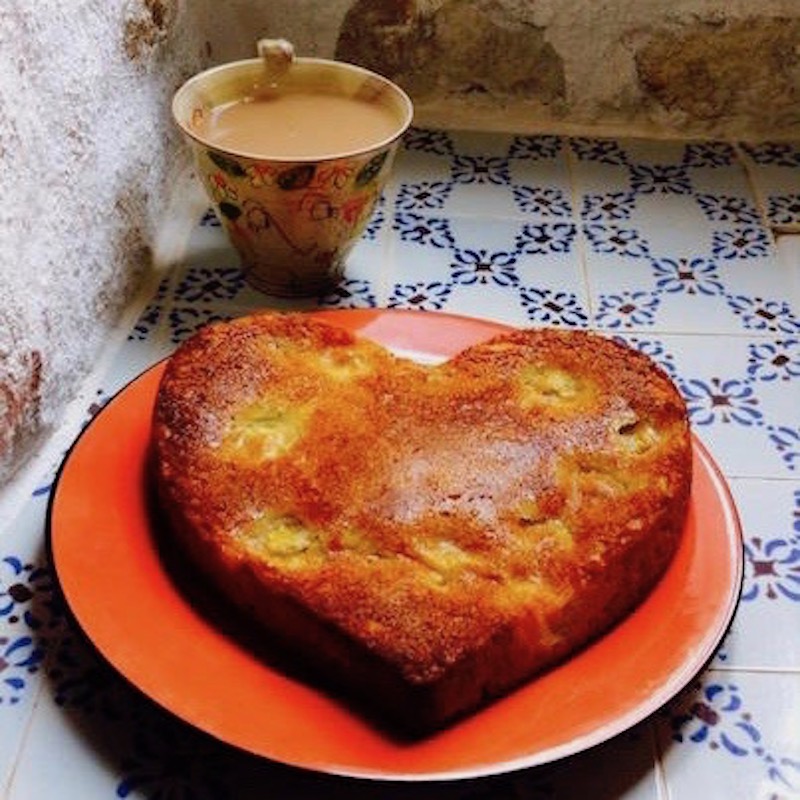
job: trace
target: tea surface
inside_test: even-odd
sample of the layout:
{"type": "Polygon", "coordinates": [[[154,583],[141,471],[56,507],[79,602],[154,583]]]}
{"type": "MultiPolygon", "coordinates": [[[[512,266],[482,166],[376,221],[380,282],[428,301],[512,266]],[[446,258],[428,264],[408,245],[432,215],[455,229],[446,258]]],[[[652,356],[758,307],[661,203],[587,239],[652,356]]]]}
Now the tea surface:
{"type": "Polygon", "coordinates": [[[269,158],[311,158],[339,154],[370,147],[392,137],[399,127],[399,120],[391,110],[379,104],[352,97],[316,92],[303,91],[246,99],[217,107],[196,133],[221,149],[269,158]]]}

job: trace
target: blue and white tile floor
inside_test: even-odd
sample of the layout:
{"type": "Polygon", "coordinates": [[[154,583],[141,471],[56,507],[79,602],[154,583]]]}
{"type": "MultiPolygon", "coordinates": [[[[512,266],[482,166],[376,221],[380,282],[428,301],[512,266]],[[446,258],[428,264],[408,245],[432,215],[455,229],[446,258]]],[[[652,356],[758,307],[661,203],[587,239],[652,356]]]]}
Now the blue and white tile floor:
{"type": "Polygon", "coordinates": [[[208,212],[195,186],[178,205],[189,222],[172,237],[170,261],[123,323],[117,338],[49,446],[0,498],[0,789],[10,800],[57,798],[394,798],[628,798],[638,800],[787,800],[800,797],[800,147],[783,143],[669,143],[412,130],[404,141],[393,179],[336,292],[310,303],[273,302],[246,287],[213,213],[208,212]],[[203,324],[272,304],[281,307],[395,307],[468,314],[520,325],[592,328],[622,338],[651,355],[669,371],[686,398],[695,432],[706,443],[729,481],[744,526],[745,580],[736,617],[705,672],[654,717],[598,748],[547,766],[484,780],[434,785],[374,784],[305,774],[240,754],[183,725],[132,689],[87,647],[60,605],[45,547],[45,514],[54,474],[71,440],[111,395],[203,324]]]}

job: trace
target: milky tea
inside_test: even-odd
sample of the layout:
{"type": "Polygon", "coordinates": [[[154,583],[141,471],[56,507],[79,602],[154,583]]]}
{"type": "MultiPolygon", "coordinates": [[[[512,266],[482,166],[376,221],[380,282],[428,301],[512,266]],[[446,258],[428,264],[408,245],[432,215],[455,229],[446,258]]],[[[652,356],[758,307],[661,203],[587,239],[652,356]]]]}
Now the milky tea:
{"type": "Polygon", "coordinates": [[[198,135],[224,150],[269,158],[296,159],[316,158],[347,153],[371,147],[394,136],[398,126],[398,117],[392,110],[376,102],[358,97],[337,95],[320,90],[282,92],[277,90],[217,106],[197,127],[198,135]]]}

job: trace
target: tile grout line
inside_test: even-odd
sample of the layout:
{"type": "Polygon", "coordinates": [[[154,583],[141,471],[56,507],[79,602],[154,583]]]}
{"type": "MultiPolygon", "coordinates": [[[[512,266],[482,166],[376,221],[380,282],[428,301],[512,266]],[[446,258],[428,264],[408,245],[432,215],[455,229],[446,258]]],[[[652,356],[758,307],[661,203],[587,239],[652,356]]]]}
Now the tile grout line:
{"type": "Polygon", "coordinates": [[[777,675],[789,677],[800,676],[800,667],[745,666],[711,665],[701,674],[707,674],[711,672],[717,672],[729,674],[734,673],[741,673],[753,675],[777,675]]]}
{"type": "Polygon", "coordinates": [[[570,147],[568,137],[561,138],[564,163],[569,184],[572,219],[575,226],[576,237],[575,239],[577,260],[583,286],[584,297],[586,304],[589,329],[602,332],[596,324],[594,303],[591,280],[589,275],[587,243],[583,231],[582,217],[579,203],[583,198],[583,194],[579,189],[576,171],[577,163],[575,156],[570,147]]]}
{"type": "Polygon", "coordinates": [[[31,703],[31,707],[27,715],[22,733],[19,738],[17,747],[10,767],[7,773],[6,779],[0,789],[0,797],[6,798],[11,797],[11,795],[18,771],[30,738],[34,721],[34,717],[39,707],[41,698],[44,691],[44,676],[40,676],[34,697],[31,703]]]}
{"type": "Polygon", "coordinates": [[[384,225],[380,232],[381,240],[379,250],[379,255],[381,262],[378,285],[376,289],[376,303],[378,308],[386,307],[390,294],[390,277],[395,273],[395,266],[394,261],[396,250],[394,243],[393,227],[396,209],[396,200],[401,184],[398,177],[389,182],[388,188],[391,192],[391,197],[386,197],[384,225]]]}
{"type": "Polygon", "coordinates": [[[768,204],[755,173],[756,167],[752,160],[744,150],[741,142],[733,140],[730,144],[744,173],[750,191],[756,203],[761,224],[770,233],[772,248],[776,247],[776,237],[774,228],[770,222],[768,214],[768,204]]]}
{"type": "Polygon", "coordinates": [[[663,761],[662,749],[659,742],[655,720],[652,715],[648,720],[647,728],[649,736],[650,750],[654,767],[654,781],[656,786],[657,800],[669,800],[670,796],[669,786],[663,761]]]}

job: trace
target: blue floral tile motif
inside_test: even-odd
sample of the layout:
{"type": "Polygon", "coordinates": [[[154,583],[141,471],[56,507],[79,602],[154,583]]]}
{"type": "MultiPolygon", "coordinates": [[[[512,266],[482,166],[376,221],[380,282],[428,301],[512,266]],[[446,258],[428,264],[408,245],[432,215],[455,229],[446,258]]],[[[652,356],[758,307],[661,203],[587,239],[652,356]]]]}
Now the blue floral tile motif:
{"type": "Polygon", "coordinates": [[[509,147],[508,154],[509,159],[521,159],[537,161],[557,159],[563,149],[563,142],[561,138],[553,135],[543,135],[523,136],[519,135],[514,137],[509,147]]]}
{"type": "Polygon", "coordinates": [[[771,243],[766,231],[762,228],[756,226],[740,227],[731,230],[725,230],[714,232],[711,247],[711,254],[716,257],[729,260],[740,259],[749,259],[768,256],[772,251],[771,243]]]}
{"type": "Polygon", "coordinates": [[[169,315],[169,322],[172,342],[176,344],[183,341],[204,326],[212,322],[230,320],[234,315],[216,311],[211,308],[199,308],[189,305],[187,306],[176,306],[171,309],[169,315]]]}
{"type": "Polygon", "coordinates": [[[395,284],[387,304],[389,308],[407,308],[432,311],[444,309],[452,290],[451,286],[446,283],[436,281],[428,283],[419,282],[408,284],[395,284]]]}
{"type": "Polygon", "coordinates": [[[451,155],[454,151],[453,143],[451,138],[447,132],[443,131],[429,130],[417,128],[410,128],[404,136],[402,143],[405,150],[412,151],[416,151],[438,155],[451,155]]]}
{"type": "Polygon", "coordinates": [[[536,223],[526,223],[522,228],[516,240],[516,248],[518,252],[523,254],[540,255],[555,253],[570,253],[576,237],[576,226],[570,222],[538,222],[536,223]]]}
{"type": "Polygon", "coordinates": [[[517,207],[521,212],[541,217],[558,218],[571,218],[571,207],[568,199],[560,189],[552,187],[526,186],[514,186],[511,191],[517,207]]]}
{"type": "Polygon", "coordinates": [[[43,664],[50,639],[63,622],[63,610],[56,600],[51,571],[45,566],[24,561],[15,555],[8,555],[0,559],[0,706],[17,704],[29,689],[31,676],[39,672],[43,664]]]}
{"type": "Polygon", "coordinates": [[[742,601],[751,601],[762,597],[768,600],[786,600],[800,603],[800,537],[779,537],[767,539],[755,535],[745,542],[746,566],[745,585],[741,597],[742,601]]]}
{"type": "Polygon", "coordinates": [[[0,560],[0,624],[11,625],[21,624],[31,630],[39,631],[54,627],[62,619],[63,607],[56,598],[52,573],[48,566],[23,561],[15,555],[8,555],[0,560]]]}
{"type": "Polygon", "coordinates": [[[739,196],[719,195],[713,195],[701,193],[696,195],[697,204],[707,219],[714,222],[737,223],[741,225],[758,225],[760,221],[758,211],[754,204],[747,198],[739,196]]]}
{"type": "Polygon", "coordinates": [[[734,378],[726,378],[712,377],[708,382],[697,379],[685,379],[679,382],[687,404],[690,421],[697,426],[709,425],[715,422],[732,423],[747,426],[759,425],[763,423],[763,415],[759,406],[759,400],[749,382],[734,378]]]}
{"type": "Polygon", "coordinates": [[[452,191],[452,184],[444,181],[423,181],[423,182],[401,185],[395,200],[396,208],[401,211],[418,211],[441,210],[444,206],[452,191]]]}
{"type": "Polygon", "coordinates": [[[724,293],[724,285],[720,279],[719,272],[716,262],[702,257],[690,258],[671,258],[653,259],[652,264],[656,289],[670,294],[681,293],[692,295],[718,296],[724,293]]]}
{"type": "Polygon", "coordinates": [[[414,213],[398,213],[395,217],[393,229],[399,233],[401,240],[415,243],[440,249],[453,247],[455,243],[449,220],[442,218],[433,218],[414,213]]]}
{"type": "Polygon", "coordinates": [[[800,430],[794,422],[796,416],[791,413],[791,401],[787,406],[785,391],[790,391],[800,374],[800,342],[795,336],[769,339],[754,339],[749,342],[738,342],[738,366],[725,371],[698,376],[686,372],[673,376],[686,402],[690,421],[695,428],[717,428],[715,435],[721,435],[724,427],[751,429],[747,439],[754,445],[759,441],[775,454],[790,473],[800,469],[800,430]]]}
{"type": "Polygon", "coordinates": [[[145,341],[157,327],[161,320],[163,313],[163,305],[167,296],[170,279],[168,276],[161,280],[154,295],[139,317],[128,337],[128,341],[145,341]]]}
{"type": "Polygon", "coordinates": [[[800,224],[800,194],[791,194],[787,195],[778,195],[770,196],[767,201],[767,215],[770,223],[776,226],[794,226],[800,224]]]}
{"type": "Polygon", "coordinates": [[[611,139],[596,139],[579,137],[570,140],[571,150],[580,161],[591,161],[613,165],[628,165],[628,158],[624,150],[619,143],[611,139]]]}
{"type": "Polygon", "coordinates": [[[771,425],[767,427],[769,439],[776,448],[787,467],[792,471],[800,470],[800,427],[794,428],[788,426],[778,425],[779,426],[771,425]]]}
{"type": "Polygon", "coordinates": [[[319,299],[319,305],[327,307],[347,308],[375,307],[377,303],[377,298],[369,281],[357,279],[348,279],[343,281],[333,290],[319,299]]]}
{"type": "Polygon", "coordinates": [[[775,299],[737,295],[727,295],[726,300],[729,306],[737,317],[741,320],[743,327],[751,331],[762,333],[793,334],[800,332],[800,321],[794,313],[789,303],[782,299],[775,299]]]}
{"type": "Polygon", "coordinates": [[[33,637],[26,635],[22,635],[14,637],[5,635],[0,632],[0,684],[0,706],[5,704],[14,705],[19,702],[25,691],[30,677],[39,670],[44,657],[44,652],[33,637]]]}
{"type": "Polygon", "coordinates": [[[796,537],[800,542],[800,487],[794,493],[794,508],[792,528],[796,537]]]}
{"type": "Polygon", "coordinates": [[[640,231],[636,228],[622,227],[615,224],[601,224],[592,223],[584,225],[583,230],[590,246],[595,252],[603,254],[613,254],[619,256],[631,258],[643,258],[648,256],[650,252],[648,243],[642,236],[640,231]]]}
{"type": "Polygon", "coordinates": [[[791,143],[779,142],[767,142],[758,144],[743,144],[742,148],[756,164],[792,167],[800,167],[800,147],[791,143]]]}
{"type": "Polygon", "coordinates": [[[722,142],[701,142],[687,144],[684,151],[683,164],[692,167],[705,167],[710,168],[731,166],[736,160],[736,152],[730,144],[722,142]]]}
{"type": "Polygon", "coordinates": [[[620,191],[603,194],[586,194],[583,198],[582,218],[588,222],[599,222],[629,219],[635,208],[635,194],[631,192],[624,192],[620,191]]]}
{"type": "Polygon", "coordinates": [[[198,223],[201,228],[221,228],[221,223],[213,208],[208,208],[203,213],[198,223]]]}
{"type": "Polygon", "coordinates": [[[692,184],[688,173],[683,166],[669,165],[630,164],[630,171],[631,186],[633,191],[640,194],[668,194],[689,195],[692,190],[692,184]]]}
{"type": "Polygon", "coordinates": [[[520,281],[515,268],[516,262],[516,255],[511,252],[500,251],[490,252],[484,249],[477,250],[467,249],[456,249],[451,269],[451,275],[454,283],[464,285],[481,285],[492,284],[502,287],[514,286],[520,281]]]}
{"type": "Polygon", "coordinates": [[[179,282],[175,289],[174,295],[176,300],[186,303],[201,302],[210,302],[234,299],[245,286],[244,274],[236,267],[191,267],[179,282]]]}
{"type": "Polygon", "coordinates": [[[739,756],[744,755],[761,740],[758,728],[752,723],[750,715],[743,711],[743,702],[735,685],[713,683],[704,687],[700,687],[700,697],[690,708],[687,714],[673,716],[672,723],[674,731],[673,740],[677,742],[707,743],[714,749],[722,747],[732,754],[739,756]],[[727,726],[719,726],[722,721],[729,722],[727,726]]]}
{"type": "Polygon", "coordinates": [[[628,335],[624,336],[616,335],[612,338],[619,342],[633,348],[646,355],[654,361],[674,380],[677,378],[678,372],[675,363],[674,355],[667,350],[663,342],[655,339],[644,338],[628,335]]]}
{"type": "Polygon", "coordinates": [[[531,322],[542,325],[563,326],[584,328],[588,326],[589,320],[587,313],[574,293],[529,287],[520,289],[520,297],[522,306],[531,322]]]}
{"type": "Polygon", "coordinates": [[[163,308],[160,304],[150,303],[144,310],[140,316],[128,337],[130,341],[136,340],[143,341],[147,339],[151,333],[158,325],[162,316],[163,308]]]}
{"type": "Polygon", "coordinates": [[[598,324],[610,330],[621,330],[652,325],[655,319],[655,315],[660,303],[659,298],[655,293],[644,291],[624,291],[617,294],[609,294],[601,295],[596,318],[598,324]]]}
{"type": "Polygon", "coordinates": [[[747,373],[751,379],[767,383],[778,382],[788,382],[794,379],[800,378],[800,339],[781,339],[776,341],[755,342],[750,344],[747,373]]]}
{"type": "Polygon", "coordinates": [[[511,179],[508,160],[502,157],[482,156],[454,155],[452,163],[452,181],[457,184],[491,184],[505,186],[511,184],[511,179]]]}
{"type": "Polygon", "coordinates": [[[735,760],[748,759],[763,769],[764,778],[773,794],[765,795],[776,799],[783,798],[786,791],[793,793],[800,791],[800,761],[772,751],[761,727],[748,711],[740,690],[736,684],[724,682],[710,681],[704,685],[700,684],[693,687],[693,691],[685,693],[680,702],[681,708],[675,709],[670,722],[673,742],[686,746],[705,747],[723,754],[735,760]]]}
{"type": "Polygon", "coordinates": [[[386,203],[385,196],[382,194],[379,198],[374,210],[367,222],[367,224],[360,238],[366,241],[376,241],[385,226],[386,220],[386,203]]]}

